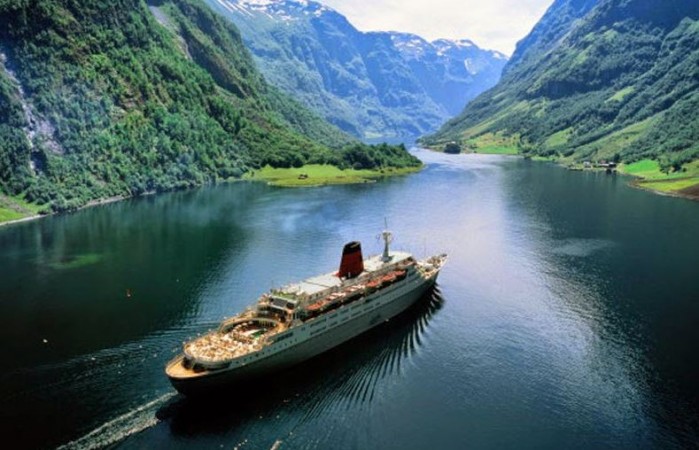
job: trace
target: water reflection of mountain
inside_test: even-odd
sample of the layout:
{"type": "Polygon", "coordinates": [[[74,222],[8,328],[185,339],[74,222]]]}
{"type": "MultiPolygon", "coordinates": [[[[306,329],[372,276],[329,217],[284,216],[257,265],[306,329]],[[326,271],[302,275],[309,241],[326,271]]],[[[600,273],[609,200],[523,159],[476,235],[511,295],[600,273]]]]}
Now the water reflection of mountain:
{"type": "Polygon", "coordinates": [[[399,376],[402,366],[421,345],[422,337],[434,315],[442,308],[444,300],[437,286],[426,293],[424,297],[406,312],[384,324],[336,348],[298,366],[264,378],[221,394],[214,399],[190,399],[179,396],[158,411],[157,417],[168,423],[174,436],[211,435],[225,435],[261,417],[274,417],[285,416],[289,409],[302,409],[304,413],[302,418],[286,426],[293,429],[317,416],[328,415],[344,410],[348,407],[373,402],[378,383],[386,378],[399,376]]]}

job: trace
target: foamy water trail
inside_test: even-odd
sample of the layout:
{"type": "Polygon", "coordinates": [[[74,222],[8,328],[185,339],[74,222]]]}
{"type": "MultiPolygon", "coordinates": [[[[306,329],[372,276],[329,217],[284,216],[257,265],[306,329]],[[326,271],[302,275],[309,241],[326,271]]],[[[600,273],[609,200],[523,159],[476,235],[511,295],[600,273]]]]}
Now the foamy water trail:
{"type": "Polygon", "coordinates": [[[100,448],[116,443],[133,434],[137,433],[153,426],[160,421],[155,415],[156,410],[167,401],[176,395],[177,393],[171,392],[125,413],[109,421],[83,436],[73,441],[59,447],[58,450],[88,450],[100,448]]]}

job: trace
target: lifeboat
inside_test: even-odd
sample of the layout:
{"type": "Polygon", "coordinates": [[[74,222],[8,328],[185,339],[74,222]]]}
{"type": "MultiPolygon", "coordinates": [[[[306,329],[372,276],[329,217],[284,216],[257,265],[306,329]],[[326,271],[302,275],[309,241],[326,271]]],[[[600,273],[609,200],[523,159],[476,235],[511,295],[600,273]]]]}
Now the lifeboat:
{"type": "Polygon", "coordinates": [[[376,278],[366,283],[366,290],[369,292],[373,292],[377,290],[381,285],[381,279],[376,278]]]}
{"type": "Polygon", "coordinates": [[[306,309],[310,312],[317,312],[321,310],[329,303],[327,299],[322,299],[312,304],[308,305],[306,309]]]}
{"type": "Polygon", "coordinates": [[[387,285],[392,283],[396,281],[396,276],[394,272],[390,272],[381,278],[382,284],[387,285]]]}

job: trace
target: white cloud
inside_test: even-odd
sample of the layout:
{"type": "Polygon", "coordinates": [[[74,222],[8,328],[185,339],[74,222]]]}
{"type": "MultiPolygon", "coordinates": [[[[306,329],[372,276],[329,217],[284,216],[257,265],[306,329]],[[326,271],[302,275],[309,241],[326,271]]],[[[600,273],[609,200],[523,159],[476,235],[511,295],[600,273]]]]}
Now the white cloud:
{"type": "Polygon", "coordinates": [[[366,0],[318,0],[343,14],[359,29],[365,31],[387,30],[410,32],[420,35],[430,40],[441,38],[449,38],[453,39],[468,38],[477,43],[480,47],[498,50],[509,55],[513,52],[516,42],[526,36],[548,7],[552,4],[554,0],[366,0]]]}

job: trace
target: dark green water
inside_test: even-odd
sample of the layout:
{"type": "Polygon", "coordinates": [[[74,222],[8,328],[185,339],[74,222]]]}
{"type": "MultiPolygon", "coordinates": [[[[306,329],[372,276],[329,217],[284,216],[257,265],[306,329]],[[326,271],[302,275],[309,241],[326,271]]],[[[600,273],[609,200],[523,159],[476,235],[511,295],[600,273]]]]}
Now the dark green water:
{"type": "Polygon", "coordinates": [[[291,190],[242,183],[132,200],[0,229],[0,340],[3,352],[0,391],[0,429],[5,448],[90,448],[107,445],[119,448],[212,448],[267,449],[280,442],[280,449],[433,448],[665,448],[698,446],[699,433],[699,204],[630,189],[622,178],[601,174],[568,172],[552,165],[497,157],[420,154],[430,164],[422,173],[372,184],[291,190]],[[249,391],[224,395],[208,404],[192,403],[174,394],[162,371],[183,340],[215,325],[224,316],[239,311],[268,288],[334,269],[344,241],[362,239],[366,254],[381,251],[376,237],[386,216],[396,236],[396,246],[417,253],[445,251],[451,255],[437,289],[404,316],[249,391]]]}

